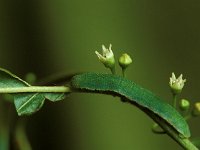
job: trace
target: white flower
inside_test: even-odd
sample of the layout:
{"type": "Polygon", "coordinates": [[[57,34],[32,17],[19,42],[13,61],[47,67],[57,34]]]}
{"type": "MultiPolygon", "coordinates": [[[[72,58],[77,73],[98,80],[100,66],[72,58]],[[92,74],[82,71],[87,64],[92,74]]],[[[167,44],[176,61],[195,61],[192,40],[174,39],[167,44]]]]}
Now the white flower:
{"type": "Polygon", "coordinates": [[[173,93],[175,94],[179,94],[182,90],[184,86],[184,84],[186,81],[186,79],[182,79],[182,75],[183,77],[182,73],[177,79],[174,73],[172,73],[172,77],[170,77],[170,81],[169,84],[173,93]]]}
{"type": "Polygon", "coordinates": [[[115,63],[114,55],[111,49],[112,45],[110,43],[109,48],[108,50],[103,44],[102,47],[102,55],[97,51],[95,51],[95,52],[99,59],[105,66],[106,67],[112,69],[114,67],[115,63]]]}

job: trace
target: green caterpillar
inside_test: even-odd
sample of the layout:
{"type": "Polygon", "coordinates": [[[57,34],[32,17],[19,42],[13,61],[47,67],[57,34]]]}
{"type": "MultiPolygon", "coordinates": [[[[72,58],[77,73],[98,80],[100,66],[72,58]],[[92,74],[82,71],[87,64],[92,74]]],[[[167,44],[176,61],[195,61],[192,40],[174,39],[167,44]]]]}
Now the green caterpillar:
{"type": "Polygon", "coordinates": [[[155,116],[160,119],[166,122],[178,132],[181,136],[186,138],[190,137],[190,131],[188,125],[183,117],[170,105],[161,100],[161,99],[148,90],[145,89],[131,81],[119,76],[109,74],[91,73],[84,73],[82,74],[76,75],[72,78],[71,83],[72,88],[76,90],[81,90],[89,92],[115,93],[116,94],[122,97],[125,97],[130,103],[134,103],[136,105],[144,111],[151,117],[156,121],[155,116]]]}

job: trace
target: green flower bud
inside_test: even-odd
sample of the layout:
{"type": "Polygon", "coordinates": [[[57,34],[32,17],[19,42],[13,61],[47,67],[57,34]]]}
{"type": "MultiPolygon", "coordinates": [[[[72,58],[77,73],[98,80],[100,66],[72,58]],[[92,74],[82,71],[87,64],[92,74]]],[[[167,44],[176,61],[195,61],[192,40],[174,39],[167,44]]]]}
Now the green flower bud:
{"type": "Polygon", "coordinates": [[[190,106],[190,102],[189,101],[185,99],[181,99],[180,104],[179,106],[182,111],[184,111],[188,110],[190,106]]]}
{"type": "Polygon", "coordinates": [[[127,67],[132,63],[132,60],[130,56],[126,53],[124,53],[124,55],[123,53],[119,59],[119,65],[123,68],[125,69],[127,67]]]}
{"type": "Polygon", "coordinates": [[[194,107],[192,113],[193,116],[199,116],[200,114],[200,102],[196,102],[194,105],[194,107]]]}
{"type": "Polygon", "coordinates": [[[184,86],[184,84],[186,81],[186,79],[183,80],[182,77],[182,73],[177,79],[174,73],[172,73],[172,77],[170,77],[170,81],[169,84],[173,94],[176,95],[180,93],[181,93],[182,90],[184,86]]]}
{"type": "Polygon", "coordinates": [[[110,68],[112,70],[115,66],[115,62],[114,55],[111,49],[112,45],[110,43],[109,48],[108,50],[103,44],[102,47],[102,56],[99,52],[95,51],[95,52],[98,57],[100,61],[101,62],[106,66],[104,67],[110,68]]]}

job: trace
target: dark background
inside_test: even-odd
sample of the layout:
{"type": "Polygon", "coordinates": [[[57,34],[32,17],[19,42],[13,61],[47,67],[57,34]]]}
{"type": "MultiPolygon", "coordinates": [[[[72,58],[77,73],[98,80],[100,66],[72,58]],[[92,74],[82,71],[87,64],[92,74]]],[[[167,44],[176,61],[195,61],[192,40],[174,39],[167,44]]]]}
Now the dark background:
{"type": "MultiPolygon", "coordinates": [[[[131,55],[133,59],[133,65],[128,69],[127,74],[128,78],[138,83],[151,90],[171,104],[171,97],[168,85],[172,70],[178,75],[182,72],[187,81],[181,98],[188,98],[193,102],[200,100],[199,92],[200,86],[200,82],[199,78],[200,74],[199,68],[200,46],[200,0],[164,0],[160,1],[152,0],[66,0],[0,0],[0,66],[9,70],[23,78],[27,72],[33,72],[37,74],[38,78],[42,78],[50,74],[60,72],[65,72],[70,73],[83,71],[104,72],[109,72],[99,63],[94,51],[96,50],[101,51],[101,44],[108,46],[111,42],[117,59],[124,51],[131,55]]],[[[120,102],[118,98],[114,98],[110,96],[85,94],[72,94],[63,101],[55,103],[46,102],[42,110],[28,118],[28,136],[34,150],[46,149],[95,150],[136,150],[151,149],[156,150],[165,149],[181,149],[169,136],[152,134],[151,129],[153,121],[142,112],[135,107],[120,102]]],[[[195,118],[189,122],[194,136],[200,135],[199,128],[199,119],[195,118]]],[[[120,75],[120,68],[116,70],[120,75]]]]}

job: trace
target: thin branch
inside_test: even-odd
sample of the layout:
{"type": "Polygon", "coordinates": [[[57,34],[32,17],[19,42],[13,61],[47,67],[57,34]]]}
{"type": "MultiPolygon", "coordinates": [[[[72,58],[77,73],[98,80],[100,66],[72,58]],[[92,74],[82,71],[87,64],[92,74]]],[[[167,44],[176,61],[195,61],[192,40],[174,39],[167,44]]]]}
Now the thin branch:
{"type": "Polygon", "coordinates": [[[70,88],[65,86],[32,86],[28,87],[22,87],[6,88],[0,88],[0,93],[25,93],[29,92],[30,93],[41,92],[46,93],[44,92],[49,93],[49,92],[58,93],[66,93],[71,92],[70,88]]]}

